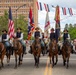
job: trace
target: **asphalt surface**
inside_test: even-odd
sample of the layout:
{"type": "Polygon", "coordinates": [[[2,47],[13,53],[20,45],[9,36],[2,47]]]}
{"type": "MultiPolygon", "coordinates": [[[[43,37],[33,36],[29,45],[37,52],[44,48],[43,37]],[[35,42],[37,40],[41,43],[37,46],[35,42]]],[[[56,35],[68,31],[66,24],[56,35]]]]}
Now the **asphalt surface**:
{"type": "MultiPolygon", "coordinates": [[[[60,54],[58,57],[58,61],[57,65],[52,68],[51,64],[49,64],[49,60],[48,55],[43,56],[41,55],[40,61],[39,68],[36,68],[34,65],[34,59],[33,55],[32,55],[28,53],[29,54],[24,55],[23,62],[21,66],[17,66],[19,67],[16,69],[14,69],[15,63],[14,55],[13,57],[12,55],[10,62],[9,67],[6,61],[6,56],[4,59],[4,69],[3,67],[0,71],[0,75],[76,75],[76,55],[75,54],[71,54],[69,62],[69,67],[67,70],[65,66],[63,66],[63,62],[62,57],[60,54]]],[[[29,49],[27,46],[27,53],[29,49]]]]}

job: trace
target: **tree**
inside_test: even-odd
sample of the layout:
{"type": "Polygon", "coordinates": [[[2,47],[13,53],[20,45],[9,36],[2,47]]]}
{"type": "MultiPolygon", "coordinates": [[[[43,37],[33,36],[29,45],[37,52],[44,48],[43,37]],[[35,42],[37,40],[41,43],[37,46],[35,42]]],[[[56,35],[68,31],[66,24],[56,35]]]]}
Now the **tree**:
{"type": "Polygon", "coordinates": [[[3,29],[9,30],[8,29],[8,13],[9,12],[5,11],[3,16],[0,16],[0,34],[3,34],[1,33],[3,29]]]}
{"type": "Polygon", "coordinates": [[[64,29],[68,29],[68,24],[66,24],[64,29]]]}
{"type": "Polygon", "coordinates": [[[14,19],[15,27],[15,31],[19,26],[21,28],[23,33],[24,33],[24,39],[27,39],[28,25],[27,26],[28,22],[23,18],[26,18],[22,15],[20,15],[19,14],[18,19],[14,19]],[[17,26],[16,24],[17,21],[17,26]]]}
{"type": "MultiPolygon", "coordinates": [[[[17,29],[15,28],[19,27],[21,28],[23,33],[24,33],[24,39],[28,38],[27,37],[28,27],[27,23],[29,23],[23,18],[26,18],[22,15],[18,15],[18,19],[13,18],[15,30],[17,29]],[[17,27],[16,26],[16,19],[17,21],[17,27]]],[[[3,16],[0,16],[0,36],[2,34],[2,30],[5,29],[8,31],[8,13],[9,12],[5,11],[3,16]]]]}
{"type": "Polygon", "coordinates": [[[71,39],[71,40],[76,39],[76,27],[75,27],[71,24],[70,24],[68,29],[71,39]]]}

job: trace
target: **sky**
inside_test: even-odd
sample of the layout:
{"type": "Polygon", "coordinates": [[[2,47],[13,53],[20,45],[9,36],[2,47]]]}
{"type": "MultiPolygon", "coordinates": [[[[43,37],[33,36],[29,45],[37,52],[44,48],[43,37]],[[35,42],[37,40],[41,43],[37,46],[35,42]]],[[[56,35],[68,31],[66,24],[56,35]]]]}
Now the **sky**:
{"type": "Polygon", "coordinates": [[[60,8],[60,19],[64,19],[60,21],[61,30],[63,31],[65,26],[65,24],[71,24],[69,23],[74,24],[76,24],[76,15],[70,16],[68,10],[68,8],[72,8],[73,14],[76,14],[76,0],[38,0],[38,2],[41,2],[43,10],[42,11],[38,10],[38,24],[40,28],[44,31],[45,22],[46,16],[46,12],[44,7],[44,3],[49,5],[50,10],[49,15],[50,24],[50,28],[55,28],[55,23],[54,19],[55,15],[55,7],[54,9],[51,5],[57,6],[58,4],[60,8]],[[62,8],[62,7],[66,7],[66,9],[67,15],[63,15],[62,8]],[[68,18],[68,16],[69,16],[69,17],[68,18]]]}

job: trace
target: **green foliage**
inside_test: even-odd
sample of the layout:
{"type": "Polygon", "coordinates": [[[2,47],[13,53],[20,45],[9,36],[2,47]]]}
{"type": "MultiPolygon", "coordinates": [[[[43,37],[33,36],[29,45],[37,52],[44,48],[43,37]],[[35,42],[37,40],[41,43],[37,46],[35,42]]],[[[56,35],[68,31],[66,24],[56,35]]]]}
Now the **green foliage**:
{"type": "MultiPolygon", "coordinates": [[[[27,31],[28,27],[27,23],[29,23],[23,18],[26,18],[22,15],[18,15],[18,19],[14,18],[13,18],[15,30],[15,32],[17,28],[20,27],[21,28],[23,33],[24,33],[24,39],[27,39],[27,31]],[[16,23],[17,21],[17,25],[16,23]]],[[[0,16],[0,36],[2,33],[3,28],[4,29],[8,30],[8,13],[9,12],[5,11],[3,16],[0,16]]]]}
{"type": "Polygon", "coordinates": [[[68,28],[71,39],[71,40],[76,39],[76,27],[70,27],[68,28]]]}
{"type": "Polygon", "coordinates": [[[0,35],[1,34],[3,33],[1,31],[4,29],[8,30],[8,15],[7,11],[5,11],[3,16],[0,16],[0,35]]]}
{"type": "MultiPolygon", "coordinates": [[[[67,28],[69,32],[71,39],[71,40],[76,39],[76,24],[72,25],[73,24],[69,24],[67,28]]],[[[65,27],[66,29],[66,24],[65,27]]]]}
{"type": "Polygon", "coordinates": [[[24,19],[25,17],[21,15],[20,16],[19,14],[18,19],[14,19],[15,27],[15,32],[17,28],[20,27],[21,28],[23,33],[24,33],[24,39],[27,39],[27,35],[28,29],[27,31],[28,27],[27,23],[29,23],[25,20],[24,19]]]}

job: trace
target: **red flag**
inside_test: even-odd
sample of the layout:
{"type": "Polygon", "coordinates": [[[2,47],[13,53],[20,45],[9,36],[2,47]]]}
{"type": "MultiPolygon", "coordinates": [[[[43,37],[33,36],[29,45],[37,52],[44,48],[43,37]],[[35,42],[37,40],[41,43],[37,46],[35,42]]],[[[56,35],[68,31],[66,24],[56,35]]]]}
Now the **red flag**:
{"type": "Polygon", "coordinates": [[[48,9],[47,10],[47,5],[44,3],[45,10],[47,11],[48,9]]]}
{"type": "Polygon", "coordinates": [[[14,35],[14,23],[12,19],[12,14],[11,7],[9,7],[9,22],[8,26],[9,30],[8,33],[11,39],[14,35]]]}
{"type": "Polygon", "coordinates": [[[66,8],[65,7],[63,8],[62,6],[63,14],[64,15],[66,15],[66,8]]]}
{"type": "Polygon", "coordinates": [[[73,15],[72,8],[68,8],[70,16],[71,15],[73,15]]]}
{"type": "Polygon", "coordinates": [[[36,2],[38,10],[39,10],[39,4],[40,3],[36,2]]]}
{"type": "Polygon", "coordinates": [[[30,40],[33,32],[35,28],[34,21],[32,13],[32,10],[30,6],[29,16],[28,23],[28,40],[30,40]]]}

